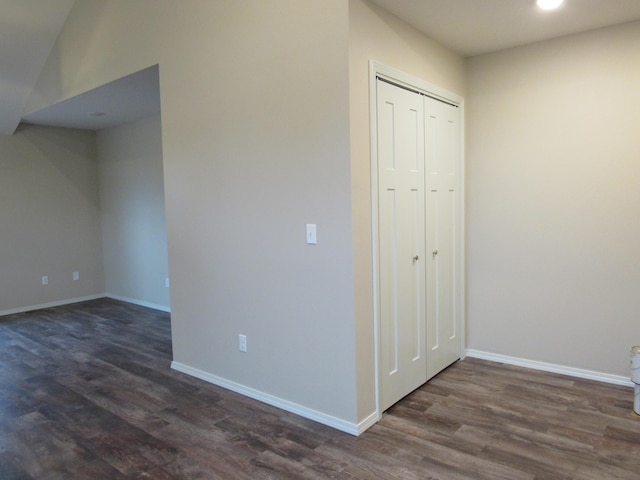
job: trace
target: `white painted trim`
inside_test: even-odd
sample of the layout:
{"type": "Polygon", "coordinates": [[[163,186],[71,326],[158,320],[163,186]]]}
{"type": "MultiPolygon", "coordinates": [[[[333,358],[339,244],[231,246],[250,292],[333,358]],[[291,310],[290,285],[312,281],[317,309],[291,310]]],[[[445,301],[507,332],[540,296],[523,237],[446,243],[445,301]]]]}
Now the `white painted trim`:
{"type": "Polygon", "coordinates": [[[103,293],[97,294],[88,296],[62,300],[27,306],[20,307],[12,309],[2,310],[0,312],[0,316],[4,316],[49,308],[98,299],[107,296],[103,293]]]}
{"type": "Polygon", "coordinates": [[[466,183],[465,174],[465,109],[463,97],[424,80],[370,59],[369,66],[370,157],[371,183],[372,253],[374,343],[374,370],[375,404],[377,420],[383,415],[380,409],[379,396],[380,381],[379,362],[380,341],[379,334],[379,268],[378,263],[379,249],[377,236],[379,223],[378,211],[377,136],[377,125],[375,113],[377,109],[377,77],[381,77],[394,83],[423,93],[427,95],[455,105],[460,109],[461,174],[460,195],[461,209],[459,223],[455,227],[460,229],[460,256],[455,275],[460,277],[456,280],[459,291],[458,302],[455,308],[460,316],[461,330],[461,355],[463,359],[466,354],[464,347],[466,343],[466,329],[465,256],[466,252],[465,233],[465,187],[466,183]]]}
{"type": "Polygon", "coordinates": [[[634,385],[629,378],[621,376],[561,365],[538,361],[481,351],[471,349],[467,349],[466,354],[468,357],[481,359],[496,362],[538,370],[592,380],[613,384],[632,387],[634,385]]]}
{"type": "Polygon", "coordinates": [[[104,298],[109,298],[149,308],[165,312],[170,312],[170,307],[165,306],[131,298],[107,293],[101,293],[87,296],[50,302],[4,310],[0,310],[0,317],[3,316],[55,307],[104,298]]]}
{"type": "Polygon", "coordinates": [[[352,435],[358,435],[368,428],[377,421],[377,415],[373,414],[358,424],[352,423],[323,413],[257,390],[175,361],[171,362],[171,368],[175,370],[200,379],[210,383],[253,399],[295,414],[339,430],[352,435]],[[371,422],[371,416],[376,417],[371,422]]]}
{"type": "Polygon", "coordinates": [[[380,416],[378,414],[376,410],[367,417],[365,419],[358,423],[357,428],[357,432],[358,430],[357,436],[363,433],[369,428],[376,424],[380,420],[380,416]]]}
{"type": "Polygon", "coordinates": [[[374,60],[370,60],[370,74],[373,78],[369,83],[373,82],[374,89],[370,93],[375,95],[375,77],[378,76],[386,79],[394,83],[411,89],[420,91],[425,94],[455,105],[461,107],[464,102],[463,97],[424,80],[378,62],[374,60]]]}
{"type": "Polygon", "coordinates": [[[171,310],[170,307],[145,301],[113,294],[107,292],[104,297],[125,302],[149,308],[156,310],[170,313],[171,310]]]}
{"type": "Polygon", "coordinates": [[[461,339],[461,359],[465,359],[466,351],[465,347],[467,343],[466,328],[466,228],[465,230],[466,222],[466,115],[464,98],[459,97],[460,100],[458,104],[460,111],[460,171],[460,201],[461,209],[459,223],[458,227],[460,231],[459,235],[460,237],[459,265],[457,265],[457,272],[461,277],[457,279],[458,297],[458,303],[456,306],[459,310],[461,329],[460,335],[461,339]]]}
{"type": "Polygon", "coordinates": [[[370,104],[369,108],[370,124],[370,162],[371,182],[370,186],[371,196],[372,240],[372,283],[374,343],[374,373],[375,411],[378,421],[381,417],[380,404],[380,380],[379,359],[380,333],[379,312],[380,308],[379,301],[379,269],[378,260],[379,256],[378,235],[379,228],[378,213],[378,177],[377,160],[378,156],[377,145],[377,118],[374,112],[377,112],[377,82],[378,64],[373,61],[369,61],[369,96],[370,104]]]}

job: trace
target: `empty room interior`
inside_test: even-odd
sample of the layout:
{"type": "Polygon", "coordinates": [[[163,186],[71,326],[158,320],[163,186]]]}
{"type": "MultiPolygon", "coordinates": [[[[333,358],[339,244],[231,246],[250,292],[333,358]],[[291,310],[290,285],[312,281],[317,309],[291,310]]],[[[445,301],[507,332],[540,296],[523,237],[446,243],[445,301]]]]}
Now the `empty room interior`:
{"type": "Polygon", "coordinates": [[[555,10],[542,9],[532,0],[27,0],[0,2],[0,382],[0,478],[14,478],[476,478],[547,479],[636,478],[640,469],[640,416],[634,412],[634,383],[630,377],[630,348],[640,343],[640,134],[640,3],[629,0],[566,0],[555,10]],[[167,449],[143,453],[144,464],[120,463],[105,453],[109,442],[95,443],[102,433],[50,427],[95,404],[127,420],[167,449]],[[190,457],[170,441],[188,433],[172,429],[172,419],[192,407],[198,414],[190,457]],[[119,407],[97,398],[115,383],[137,387],[139,393],[116,394],[119,407]],[[503,426],[500,448],[479,434],[493,416],[503,426]],[[532,411],[507,414],[502,402],[517,391],[532,411]],[[306,453],[268,449],[269,434],[295,444],[306,453]],[[508,439],[532,444],[539,457],[507,449],[508,439]],[[519,423],[552,410],[554,427],[519,423]],[[250,435],[256,412],[268,416],[271,434],[261,427],[250,435]],[[463,418],[486,418],[486,424],[455,423],[455,405],[463,418]],[[560,410],[573,413],[575,424],[563,430],[560,410]],[[236,459],[231,443],[232,436],[247,449],[236,459]],[[387,440],[398,463],[385,463],[387,440]],[[66,391],[51,404],[43,392],[66,391]],[[207,471],[208,451],[215,452],[216,466],[207,471]],[[151,411],[130,408],[140,397],[151,411]],[[71,392],[88,403],[74,409],[71,392]],[[457,403],[477,395],[469,410],[457,403]],[[412,432],[407,446],[396,432],[412,432]],[[607,452],[623,450],[626,456],[612,459],[607,452]],[[126,367],[122,347],[136,367],[126,367]],[[553,459],[558,450],[573,460],[553,459]],[[523,441],[525,426],[536,434],[523,441]],[[227,407],[224,416],[210,405],[227,407]]]}

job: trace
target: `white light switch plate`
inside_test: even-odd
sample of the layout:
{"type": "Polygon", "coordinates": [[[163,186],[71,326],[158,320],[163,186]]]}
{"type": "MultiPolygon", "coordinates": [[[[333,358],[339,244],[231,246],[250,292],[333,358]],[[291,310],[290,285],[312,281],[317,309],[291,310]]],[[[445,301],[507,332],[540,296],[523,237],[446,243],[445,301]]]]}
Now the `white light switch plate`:
{"type": "Polygon", "coordinates": [[[306,227],[306,243],[309,244],[317,244],[317,235],[316,224],[307,224],[306,227]]]}

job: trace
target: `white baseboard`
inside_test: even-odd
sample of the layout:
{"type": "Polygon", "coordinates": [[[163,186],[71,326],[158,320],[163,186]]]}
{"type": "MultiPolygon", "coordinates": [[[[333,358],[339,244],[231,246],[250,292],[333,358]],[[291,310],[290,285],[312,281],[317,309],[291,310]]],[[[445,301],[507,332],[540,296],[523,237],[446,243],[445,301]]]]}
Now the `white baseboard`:
{"type": "Polygon", "coordinates": [[[328,426],[352,435],[359,435],[372,425],[377,421],[377,415],[374,413],[358,424],[352,423],[277,397],[231,381],[175,361],[171,362],[171,368],[178,371],[200,379],[256,400],[328,426]]]}
{"type": "Polygon", "coordinates": [[[164,305],[157,304],[136,299],[109,293],[102,295],[105,297],[137,305],[161,311],[170,313],[171,308],[164,305]]]}
{"type": "Polygon", "coordinates": [[[32,311],[48,308],[60,306],[103,298],[106,296],[102,293],[88,296],[75,298],[56,301],[39,304],[20,307],[12,309],[0,310],[0,316],[3,316],[32,311]]]}
{"type": "Polygon", "coordinates": [[[357,436],[363,433],[369,428],[375,424],[380,420],[380,416],[374,411],[367,417],[363,420],[357,424],[357,436]]]}
{"type": "Polygon", "coordinates": [[[92,295],[56,301],[4,310],[0,310],[0,317],[3,316],[21,313],[77,303],[103,298],[109,298],[161,311],[166,312],[170,312],[170,307],[121,296],[107,293],[101,293],[92,295]]]}
{"type": "Polygon", "coordinates": [[[632,387],[634,385],[629,378],[617,375],[608,374],[599,372],[532,360],[480,351],[471,349],[466,349],[466,356],[486,360],[538,370],[550,372],[607,383],[632,387]]]}

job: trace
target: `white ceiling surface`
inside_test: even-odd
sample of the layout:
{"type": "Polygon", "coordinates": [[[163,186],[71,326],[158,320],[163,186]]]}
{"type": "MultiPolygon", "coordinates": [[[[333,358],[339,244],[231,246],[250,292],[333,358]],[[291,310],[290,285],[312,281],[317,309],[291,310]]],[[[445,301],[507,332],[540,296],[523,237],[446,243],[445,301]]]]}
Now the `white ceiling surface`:
{"type": "Polygon", "coordinates": [[[0,134],[12,134],[20,121],[23,108],[32,90],[73,5],[74,0],[0,0],[0,134]]]}
{"type": "Polygon", "coordinates": [[[535,0],[370,0],[374,3],[389,11],[443,45],[466,57],[495,51],[562,36],[633,21],[640,20],[640,0],[565,0],[563,5],[557,10],[545,11],[537,7],[535,0]]]}
{"type": "MultiPolygon", "coordinates": [[[[465,56],[471,56],[565,35],[631,21],[640,20],[640,0],[567,0],[558,11],[542,11],[535,6],[535,0],[371,0],[423,32],[443,45],[465,56]]],[[[24,115],[23,109],[75,0],[0,0],[0,133],[12,134],[24,115]]],[[[160,105],[157,67],[152,67],[78,96],[24,116],[24,122],[79,128],[101,129],[159,113],[160,105]],[[89,115],[101,111],[103,116],[89,115]]]]}
{"type": "Polygon", "coordinates": [[[24,116],[22,120],[26,123],[61,127],[97,130],[112,127],[152,116],[160,113],[159,73],[156,65],[111,82],[86,92],[24,116]]]}

